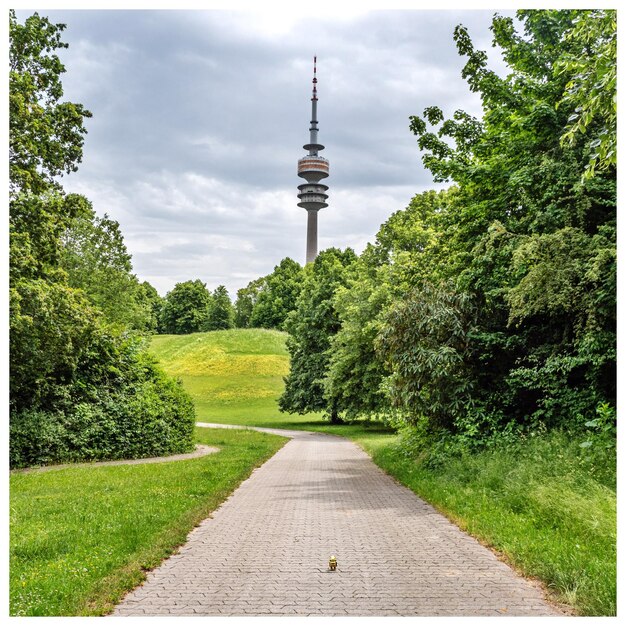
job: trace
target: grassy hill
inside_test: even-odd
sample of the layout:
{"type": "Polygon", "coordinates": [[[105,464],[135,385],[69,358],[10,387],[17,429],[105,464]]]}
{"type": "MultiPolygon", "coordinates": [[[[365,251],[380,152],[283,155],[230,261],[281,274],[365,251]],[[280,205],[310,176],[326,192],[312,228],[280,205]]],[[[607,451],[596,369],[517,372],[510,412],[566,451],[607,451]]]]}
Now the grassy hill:
{"type": "MultiPolygon", "coordinates": [[[[283,377],[289,372],[289,356],[285,346],[287,334],[279,331],[260,329],[236,329],[186,335],[161,335],[153,337],[150,348],[168,373],[181,379],[184,386],[194,399],[197,421],[264,426],[278,426],[280,422],[287,421],[285,416],[278,411],[277,401],[284,387],[283,377]]],[[[289,415],[288,422],[303,422],[312,418],[289,415]]]]}

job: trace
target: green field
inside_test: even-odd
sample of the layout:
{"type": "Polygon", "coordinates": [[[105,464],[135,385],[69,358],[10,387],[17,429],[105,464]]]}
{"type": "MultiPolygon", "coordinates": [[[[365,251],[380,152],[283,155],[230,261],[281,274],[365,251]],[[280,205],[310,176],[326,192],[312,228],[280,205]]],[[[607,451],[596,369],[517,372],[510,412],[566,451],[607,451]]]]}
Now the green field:
{"type": "Polygon", "coordinates": [[[110,611],[126,592],[142,582],[146,571],[156,566],[182,544],[193,527],[215,510],[252,471],[275,453],[287,440],[281,437],[256,432],[197,428],[196,441],[220,448],[218,453],[195,459],[158,464],[81,467],[34,473],[13,472],[10,479],[11,500],[10,533],[10,614],[16,616],[102,615],[110,611]]]}

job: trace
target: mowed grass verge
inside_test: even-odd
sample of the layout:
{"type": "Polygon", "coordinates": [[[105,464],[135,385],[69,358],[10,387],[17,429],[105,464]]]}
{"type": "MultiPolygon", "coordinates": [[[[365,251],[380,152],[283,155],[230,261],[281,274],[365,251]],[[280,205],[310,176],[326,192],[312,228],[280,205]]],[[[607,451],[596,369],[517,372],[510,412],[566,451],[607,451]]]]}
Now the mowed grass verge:
{"type": "Polygon", "coordinates": [[[168,372],[182,377],[185,386],[195,399],[199,421],[318,431],[350,438],[363,448],[381,468],[429,502],[462,528],[496,550],[522,573],[540,579],[556,597],[583,615],[615,615],[616,606],[616,490],[593,479],[581,464],[579,443],[560,433],[551,433],[529,440],[514,450],[507,448],[451,459],[440,468],[426,468],[400,448],[395,431],[377,422],[360,421],[343,425],[331,425],[318,414],[292,415],[279,413],[276,402],[283,388],[282,375],[260,370],[254,357],[271,354],[289,360],[285,347],[286,333],[248,329],[178,337],[170,336],[155,337],[151,348],[168,372]],[[257,399],[247,391],[241,398],[229,393],[240,385],[245,389],[261,388],[264,392],[257,399]]]}
{"type": "Polygon", "coordinates": [[[145,579],[145,571],[153,568],[183,543],[190,530],[219,506],[246,477],[285,444],[287,439],[253,431],[200,429],[196,430],[197,442],[219,447],[218,453],[195,459],[157,464],[81,467],[37,473],[11,473],[10,518],[10,614],[17,616],[101,615],[108,612],[126,593],[145,579]]]}

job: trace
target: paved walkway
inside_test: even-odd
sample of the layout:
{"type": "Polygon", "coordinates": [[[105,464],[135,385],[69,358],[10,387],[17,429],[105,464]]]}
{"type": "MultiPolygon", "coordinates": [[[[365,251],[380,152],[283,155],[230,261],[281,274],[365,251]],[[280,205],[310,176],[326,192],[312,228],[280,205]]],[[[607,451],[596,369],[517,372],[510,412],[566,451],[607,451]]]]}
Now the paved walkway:
{"type": "Polygon", "coordinates": [[[219,448],[201,444],[197,444],[192,452],[156,457],[149,457],[133,459],[126,459],[107,461],[102,461],[82,462],[52,465],[11,470],[12,473],[26,473],[43,472],[70,468],[104,466],[127,465],[162,463],[196,458],[219,452],[219,448]]]}
{"type": "Polygon", "coordinates": [[[149,575],[145,583],[127,596],[115,609],[114,615],[329,615],[376,616],[485,615],[561,615],[544,601],[542,591],[521,578],[486,549],[413,494],[380,470],[358,446],[340,437],[307,432],[260,429],[294,437],[278,453],[252,474],[212,516],[191,532],[185,545],[149,575]],[[328,571],[329,555],[337,555],[337,571],[328,571]]]}

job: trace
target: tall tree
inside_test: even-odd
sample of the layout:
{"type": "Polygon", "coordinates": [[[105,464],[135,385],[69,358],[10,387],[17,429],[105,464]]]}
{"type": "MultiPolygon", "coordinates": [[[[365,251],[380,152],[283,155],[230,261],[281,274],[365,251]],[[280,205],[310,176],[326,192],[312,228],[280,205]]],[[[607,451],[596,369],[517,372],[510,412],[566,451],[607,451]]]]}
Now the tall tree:
{"type": "Polygon", "coordinates": [[[127,251],[118,222],[112,220],[105,214],[104,218],[97,217],[90,204],[84,197],[78,199],[85,204],[85,209],[81,215],[73,219],[62,238],[63,245],[60,258],[60,266],[67,272],[69,286],[83,290],[92,304],[102,312],[106,321],[114,327],[120,329],[128,328],[143,331],[154,330],[152,303],[147,301],[145,293],[136,277],[132,272],[131,256],[127,251]]]}
{"type": "Polygon", "coordinates": [[[166,294],[161,312],[161,325],[164,333],[179,334],[187,334],[201,331],[206,329],[211,301],[211,296],[205,284],[198,279],[177,283],[173,289],[166,294]]]}
{"type": "Polygon", "coordinates": [[[584,95],[572,96],[573,86],[581,79],[572,58],[584,58],[584,50],[603,50],[611,57],[610,19],[595,15],[603,24],[602,39],[594,44],[585,43],[579,21],[591,19],[589,11],[518,11],[524,32],[517,33],[513,19],[496,16],[493,20],[494,45],[499,46],[510,73],[503,78],[488,69],[486,53],[476,50],[466,29],[459,25],[454,35],[459,53],[468,58],[463,73],[471,89],[481,95],[484,113],[480,121],[459,110],[447,121],[439,107],[428,107],[422,116],[412,116],[411,127],[424,154],[423,160],[437,181],[454,181],[458,185],[456,224],[449,232],[449,247],[454,253],[443,262],[458,276],[456,290],[469,294],[478,311],[479,326],[470,338],[474,347],[465,354],[480,356],[478,361],[466,364],[474,377],[472,399],[478,413],[506,415],[519,421],[539,420],[551,425],[594,414],[597,405],[615,400],[615,265],[616,171],[608,158],[587,177],[596,142],[604,132],[610,147],[615,138],[615,121],[612,111],[614,81],[607,77],[607,90],[585,129],[593,141],[561,141],[570,133],[584,95]]]}
{"type": "Polygon", "coordinates": [[[245,287],[238,290],[235,305],[235,326],[238,328],[248,328],[251,324],[251,320],[252,314],[260,293],[265,287],[266,281],[266,277],[261,277],[252,281],[245,287]]]}
{"type": "Polygon", "coordinates": [[[469,295],[457,293],[453,286],[433,287],[426,283],[395,304],[387,313],[385,323],[376,340],[377,348],[382,356],[389,364],[392,373],[389,379],[389,394],[395,406],[402,408],[406,421],[413,424],[423,419],[432,427],[454,430],[456,420],[464,419],[471,409],[471,393],[473,389],[473,377],[469,367],[472,362],[470,335],[473,329],[473,313],[469,295]]]}
{"type": "Polygon", "coordinates": [[[208,330],[222,330],[229,329],[234,327],[234,321],[235,311],[226,287],[220,284],[214,291],[210,300],[208,316],[205,328],[208,330]]]}
{"type": "Polygon", "coordinates": [[[185,451],[193,446],[194,407],[180,386],[165,376],[146,353],[138,338],[113,331],[83,290],[70,286],[63,264],[67,234],[77,220],[92,221],[93,214],[87,200],[74,194],[66,195],[56,176],[74,171],[82,158],[84,119],[91,115],[82,105],[61,101],[63,93],[60,77],[65,70],[55,52],[67,46],[61,40],[62,24],[53,24],[36,13],[20,24],[12,10],[9,15],[10,45],[10,188],[9,199],[10,257],[10,466],[106,458],[129,458],[185,451]]]}
{"type": "Polygon", "coordinates": [[[330,362],[325,382],[325,391],[328,402],[332,401],[343,415],[353,419],[357,417],[386,418],[392,413],[392,406],[386,393],[386,378],[390,373],[384,359],[377,354],[374,343],[384,323],[385,314],[395,300],[404,300],[416,285],[445,271],[445,266],[438,268],[438,260],[447,254],[447,238],[439,234],[455,220],[449,209],[456,190],[446,190],[441,192],[429,191],[415,196],[406,209],[396,212],[381,226],[373,244],[369,244],[347,274],[347,285],[337,289],[334,302],[342,327],[331,340],[330,362]]]}
{"type": "Polygon", "coordinates": [[[143,309],[149,311],[149,315],[146,327],[146,331],[151,333],[156,332],[161,332],[160,323],[161,312],[163,305],[163,299],[154,287],[148,281],[144,281],[139,284],[139,291],[138,298],[143,309]]]}
{"type": "Polygon", "coordinates": [[[41,17],[36,13],[26,19],[23,25],[17,22],[14,10],[10,10],[9,110],[10,114],[9,149],[10,189],[12,194],[29,191],[36,194],[60,186],[53,178],[58,175],[75,171],[82,158],[82,150],[85,132],[84,119],[92,116],[81,104],[60,101],[63,95],[61,75],[66,70],[55,51],[69,46],[60,39],[65,24],[52,24],[46,17],[41,17]]]}
{"type": "Polygon", "coordinates": [[[337,405],[333,402],[329,403],[324,395],[324,379],[326,375],[330,357],[330,339],[341,327],[333,302],[334,295],[338,287],[346,284],[346,270],[356,259],[355,253],[349,248],[344,251],[333,248],[321,252],[312,264],[305,266],[305,278],[296,308],[287,318],[286,328],[290,335],[287,341],[287,345],[291,358],[291,367],[289,375],[285,379],[285,390],[279,401],[280,411],[303,413],[311,411],[325,411],[331,422],[341,422],[337,405]]]}
{"type": "Polygon", "coordinates": [[[99,333],[97,311],[90,308],[82,293],[70,288],[59,266],[63,235],[73,219],[85,213],[85,204],[78,196],[65,196],[54,176],[75,170],[82,157],[84,119],[92,115],[81,105],[61,101],[63,93],[60,77],[65,69],[54,51],[67,46],[60,39],[64,26],[52,23],[35,13],[20,25],[12,9],[9,14],[10,45],[9,104],[9,170],[10,178],[9,211],[10,246],[10,382],[11,406],[15,413],[26,407],[51,404],[60,393],[59,388],[74,381],[79,363],[89,352],[99,333]]]}
{"type": "Polygon", "coordinates": [[[303,274],[302,268],[298,263],[287,257],[281,261],[279,265],[275,267],[273,272],[265,278],[265,282],[259,293],[251,315],[250,323],[251,327],[258,327],[282,329],[288,314],[295,309],[297,299],[301,289],[303,274]]]}

